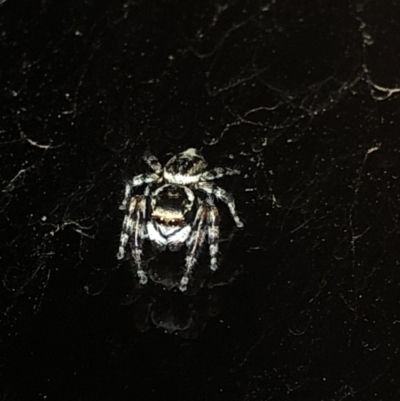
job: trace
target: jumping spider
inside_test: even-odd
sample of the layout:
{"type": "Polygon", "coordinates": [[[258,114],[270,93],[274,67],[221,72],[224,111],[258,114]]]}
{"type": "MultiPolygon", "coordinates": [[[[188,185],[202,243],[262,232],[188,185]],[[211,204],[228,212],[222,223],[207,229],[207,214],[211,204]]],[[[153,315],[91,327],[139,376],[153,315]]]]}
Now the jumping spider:
{"type": "Polygon", "coordinates": [[[117,258],[122,260],[125,256],[126,248],[129,243],[133,259],[137,267],[137,272],[141,284],[147,283],[147,277],[142,267],[142,251],[144,240],[148,239],[160,252],[167,248],[172,251],[178,251],[184,243],[187,247],[186,264],[185,270],[179,286],[181,291],[186,291],[189,280],[189,276],[196,262],[202,246],[207,237],[209,246],[210,260],[210,267],[214,272],[217,268],[217,262],[219,231],[219,212],[214,203],[215,198],[225,203],[228,207],[236,226],[240,228],[244,225],[236,213],[234,199],[230,194],[210,181],[226,176],[239,174],[239,170],[219,167],[206,171],[207,163],[195,148],[191,148],[174,156],[163,167],[154,155],[145,154],[144,160],[153,172],[138,175],[126,183],[125,196],[120,208],[125,212],[117,258]],[[143,195],[132,195],[132,189],[138,186],[146,185],[143,195]]]}

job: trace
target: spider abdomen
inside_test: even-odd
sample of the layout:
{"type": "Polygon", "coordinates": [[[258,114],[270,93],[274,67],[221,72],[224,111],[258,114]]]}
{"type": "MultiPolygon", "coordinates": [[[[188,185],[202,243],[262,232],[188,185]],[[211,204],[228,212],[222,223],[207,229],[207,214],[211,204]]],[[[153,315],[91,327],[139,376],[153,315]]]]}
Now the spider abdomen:
{"type": "Polygon", "coordinates": [[[170,250],[174,251],[180,249],[181,245],[187,241],[191,232],[191,228],[189,225],[179,226],[174,226],[157,223],[153,221],[149,221],[147,224],[147,232],[149,240],[157,246],[161,250],[165,249],[166,246],[168,246],[170,250]],[[179,243],[179,247],[177,246],[179,243]]]}

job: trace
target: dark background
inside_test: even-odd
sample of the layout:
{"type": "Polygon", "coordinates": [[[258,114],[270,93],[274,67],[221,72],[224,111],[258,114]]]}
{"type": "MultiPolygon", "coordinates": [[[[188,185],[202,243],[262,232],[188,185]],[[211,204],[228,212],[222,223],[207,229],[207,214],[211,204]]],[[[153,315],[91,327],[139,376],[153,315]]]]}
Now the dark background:
{"type": "Polygon", "coordinates": [[[400,400],[399,340],[400,336],[400,162],[400,5],[399,1],[281,0],[225,1],[128,1],[0,0],[0,56],[1,236],[1,322],[0,397],[2,401],[37,400],[159,400],[167,397],[179,400],[288,400],[293,401],[400,400]],[[164,161],[189,147],[199,148],[211,166],[239,167],[242,175],[221,180],[219,184],[234,194],[239,214],[246,223],[243,230],[234,230],[225,205],[219,203],[222,219],[220,270],[211,275],[205,249],[188,292],[183,294],[174,288],[184,262],[184,251],[157,255],[146,249],[146,259],[152,279],[146,287],[139,286],[129,261],[117,262],[116,255],[123,215],[119,209],[126,179],[147,169],[140,158],[147,149],[164,161]]]}

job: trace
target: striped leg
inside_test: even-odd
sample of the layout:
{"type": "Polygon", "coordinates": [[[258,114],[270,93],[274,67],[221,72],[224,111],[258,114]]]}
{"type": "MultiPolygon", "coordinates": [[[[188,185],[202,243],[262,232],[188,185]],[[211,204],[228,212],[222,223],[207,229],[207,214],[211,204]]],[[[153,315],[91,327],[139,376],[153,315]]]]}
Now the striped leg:
{"type": "Polygon", "coordinates": [[[127,182],[125,188],[125,192],[123,201],[121,206],[120,207],[121,210],[126,210],[130,201],[130,199],[132,196],[132,192],[133,188],[138,187],[145,184],[149,184],[159,180],[160,176],[155,173],[151,173],[153,174],[142,174],[135,176],[132,180],[127,182]]]}
{"type": "Polygon", "coordinates": [[[208,224],[207,230],[209,247],[210,259],[210,267],[213,271],[217,270],[218,266],[217,262],[217,258],[219,247],[218,241],[220,236],[219,227],[219,215],[217,207],[215,205],[211,205],[207,218],[207,226],[208,224]]]}
{"type": "Polygon", "coordinates": [[[144,154],[143,159],[148,166],[158,175],[161,175],[163,169],[161,164],[158,160],[156,156],[152,155],[149,153],[145,153],[145,156],[144,154]]]}
{"type": "Polygon", "coordinates": [[[244,225],[237,214],[234,200],[232,195],[220,187],[212,183],[208,182],[202,182],[198,184],[198,188],[203,191],[210,195],[214,195],[218,199],[225,203],[227,206],[235,223],[238,228],[242,228],[244,225]]]}
{"type": "Polygon", "coordinates": [[[118,259],[123,259],[125,256],[127,243],[130,241],[131,250],[132,256],[137,267],[137,273],[140,279],[141,284],[145,284],[147,281],[147,277],[142,267],[141,260],[143,242],[146,236],[145,225],[146,201],[145,196],[136,196],[131,198],[128,211],[124,219],[120,240],[119,250],[117,256],[118,259]]]}
{"type": "Polygon", "coordinates": [[[230,176],[240,174],[240,170],[234,169],[227,167],[217,167],[213,169],[205,172],[201,175],[201,181],[210,181],[215,180],[221,178],[225,176],[230,176]]]}
{"type": "Polygon", "coordinates": [[[187,242],[187,247],[188,247],[186,259],[186,268],[183,276],[181,280],[179,288],[182,292],[186,291],[189,280],[189,275],[191,274],[193,267],[197,262],[198,255],[203,244],[205,239],[206,230],[205,225],[206,225],[207,213],[206,207],[203,203],[198,209],[194,222],[192,232],[187,242]]]}

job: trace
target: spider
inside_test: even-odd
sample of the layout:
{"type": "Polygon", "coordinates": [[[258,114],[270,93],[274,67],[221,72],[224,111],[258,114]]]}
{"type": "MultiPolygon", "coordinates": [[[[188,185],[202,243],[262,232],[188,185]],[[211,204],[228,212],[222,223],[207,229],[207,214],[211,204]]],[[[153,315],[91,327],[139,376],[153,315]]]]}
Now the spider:
{"type": "Polygon", "coordinates": [[[147,284],[147,276],[142,266],[143,243],[147,239],[160,251],[164,251],[167,247],[171,251],[177,251],[185,244],[187,248],[185,269],[179,285],[180,291],[186,291],[190,275],[200,253],[201,248],[207,238],[210,257],[210,267],[213,271],[217,270],[217,261],[219,233],[219,212],[214,203],[215,198],[226,204],[237,227],[242,228],[243,224],[236,212],[234,199],[227,191],[215,185],[212,181],[225,176],[240,174],[238,170],[225,167],[219,167],[206,171],[207,163],[202,155],[193,147],[172,157],[163,167],[155,156],[146,153],[143,158],[145,162],[153,172],[138,175],[126,183],[124,198],[120,209],[125,211],[117,258],[121,261],[125,256],[126,248],[129,243],[132,256],[137,268],[137,274],[142,285],[147,284]],[[146,185],[143,195],[132,195],[133,188],[146,185]]]}

